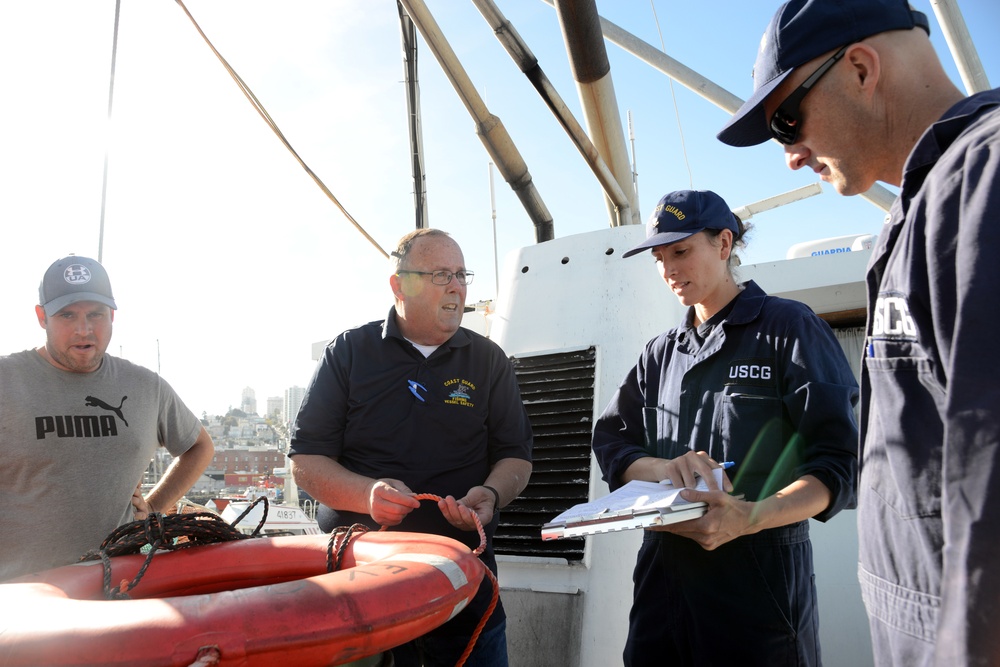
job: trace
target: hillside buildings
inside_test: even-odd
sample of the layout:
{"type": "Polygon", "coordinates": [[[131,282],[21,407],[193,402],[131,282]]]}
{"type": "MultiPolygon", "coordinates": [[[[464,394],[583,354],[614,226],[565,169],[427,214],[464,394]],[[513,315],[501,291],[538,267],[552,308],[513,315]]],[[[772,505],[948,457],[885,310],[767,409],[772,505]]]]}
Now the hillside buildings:
{"type": "MultiPolygon", "coordinates": [[[[281,476],[288,469],[289,461],[286,455],[290,430],[304,395],[304,388],[296,386],[286,389],[282,397],[268,397],[266,416],[258,416],[255,391],[248,386],[242,391],[240,409],[232,409],[225,415],[208,415],[203,412],[202,423],[212,438],[215,446],[215,456],[202,476],[189,492],[190,497],[209,497],[225,492],[240,491],[264,478],[281,483],[281,476]]],[[[150,486],[158,481],[172,461],[171,455],[161,447],[148,467],[144,483],[150,486]]]]}

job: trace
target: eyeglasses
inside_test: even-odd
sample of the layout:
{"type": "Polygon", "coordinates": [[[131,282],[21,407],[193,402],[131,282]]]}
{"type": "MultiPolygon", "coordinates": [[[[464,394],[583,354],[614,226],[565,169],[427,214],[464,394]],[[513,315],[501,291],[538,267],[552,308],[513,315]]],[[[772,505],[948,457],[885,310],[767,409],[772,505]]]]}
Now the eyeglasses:
{"type": "Polygon", "coordinates": [[[802,121],[800,110],[801,102],[811,89],[828,70],[843,56],[850,45],[845,45],[826,61],[781,103],[770,119],[770,130],[774,138],[784,145],[789,145],[796,142],[802,121]]]}
{"type": "Polygon", "coordinates": [[[428,272],[408,270],[399,270],[396,275],[408,274],[425,275],[431,276],[431,283],[442,286],[450,284],[453,277],[457,280],[459,284],[464,286],[473,283],[474,272],[470,271],[464,271],[452,272],[443,270],[432,272],[428,272]]]}

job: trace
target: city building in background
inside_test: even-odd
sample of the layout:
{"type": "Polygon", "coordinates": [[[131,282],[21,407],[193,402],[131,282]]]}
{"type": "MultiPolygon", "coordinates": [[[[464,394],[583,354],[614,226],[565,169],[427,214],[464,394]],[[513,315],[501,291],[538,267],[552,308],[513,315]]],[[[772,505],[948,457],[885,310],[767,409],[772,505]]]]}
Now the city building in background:
{"type": "MultiPolygon", "coordinates": [[[[188,500],[202,504],[221,495],[244,493],[248,487],[260,485],[279,489],[283,487],[289,463],[286,454],[288,449],[290,429],[304,397],[305,389],[297,385],[285,390],[283,396],[267,397],[265,416],[258,416],[255,391],[250,387],[243,388],[239,408],[232,408],[224,415],[209,415],[203,412],[202,423],[212,438],[215,446],[215,455],[202,476],[192,487],[187,495],[188,500]]],[[[172,457],[166,449],[160,447],[148,467],[143,481],[146,490],[156,484],[172,462],[172,457]]]]}
{"type": "Polygon", "coordinates": [[[298,386],[294,386],[285,390],[282,419],[285,424],[290,426],[296,417],[304,396],[305,389],[298,386]]]}
{"type": "Polygon", "coordinates": [[[279,396],[268,397],[266,401],[266,412],[265,417],[272,419],[281,419],[281,417],[284,401],[283,397],[279,396]]]}
{"type": "Polygon", "coordinates": [[[247,387],[242,391],[241,410],[248,415],[253,415],[257,414],[257,407],[255,395],[255,391],[251,387],[247,387]]]}

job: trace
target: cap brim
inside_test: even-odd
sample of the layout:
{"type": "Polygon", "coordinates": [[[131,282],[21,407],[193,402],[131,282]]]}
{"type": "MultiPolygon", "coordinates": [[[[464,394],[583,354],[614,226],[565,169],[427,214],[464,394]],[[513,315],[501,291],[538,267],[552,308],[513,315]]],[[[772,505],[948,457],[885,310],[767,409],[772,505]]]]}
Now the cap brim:
{"type": "Polygon", "coordinates": [[[648,249],[677,242],[698,233],[705,228],[692,231],[676,232],[664,232],[656,234],[649,238],[641,244],[623,253],[622,257],[626,258],[637,254],[648,249]]]}
{"type": "Polygon", "coordinates": [[[764,109],[764,102],[768,95],[776,89],[795,68],[782,73],[756,90],[750,98],[746,101],[717,135],[718,139],[724,143],[736,147],[747,147],[761,144],[772,138],[764,109]]]}
{"type": "Polygon", "coordinates": [[[52,316],[67,306],[82,301],[92,301],[100,303],[109,307],[114,310],[118,309],[114,300],[100,294],[87,292],[75,292],[51,300],[43,306],[46,316],[52,316]]]}

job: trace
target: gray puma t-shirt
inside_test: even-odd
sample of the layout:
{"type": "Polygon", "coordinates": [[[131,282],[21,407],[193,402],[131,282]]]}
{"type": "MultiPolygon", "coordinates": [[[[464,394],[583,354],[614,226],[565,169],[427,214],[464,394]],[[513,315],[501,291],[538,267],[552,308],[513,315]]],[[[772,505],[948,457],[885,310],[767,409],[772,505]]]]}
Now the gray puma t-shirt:
{"type": "Polygon", "coordinates": [[[104,538],[118,526],[132,520],[131,496],[159,445],[163,445],[174,457],[190,449],[200,433],[201,423],[183,403],[169,385],[153,371],[106,354],[100,369],[90,373],[65,372],[52,366],[35,349],[0,357],[0,580],[75,562],[87,551],[99,547],[104,538]]]}

